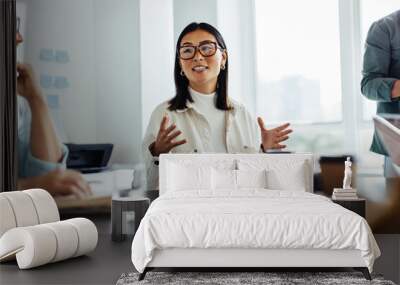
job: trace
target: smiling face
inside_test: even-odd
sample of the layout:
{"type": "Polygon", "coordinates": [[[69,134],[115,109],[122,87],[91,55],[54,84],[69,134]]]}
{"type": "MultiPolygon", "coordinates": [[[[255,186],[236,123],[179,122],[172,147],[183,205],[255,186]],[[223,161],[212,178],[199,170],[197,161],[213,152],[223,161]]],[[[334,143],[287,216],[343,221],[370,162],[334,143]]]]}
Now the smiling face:
{"type": "Polygon", "coordinates": [[[213,45],[212,43],[217,43],[216,39],[210,32],[199,29],[185,35],[182,39],[180,45],[182,47],[189,46],[193,46],[197,47],[201,44],[201,51],[203,55],[200,52],[198,47],[193,58],[187,60],[180,58],[179,62],[183,72],[189,81],[189,86],[196,91],[207,94],[215,92],[217,83],[218,76],[220,72],[221,66],[224,66],[226,62],[226,52],[221,50],[218,46],[214,55],[209,56],[205,56],[209,50],[213,45]]]}

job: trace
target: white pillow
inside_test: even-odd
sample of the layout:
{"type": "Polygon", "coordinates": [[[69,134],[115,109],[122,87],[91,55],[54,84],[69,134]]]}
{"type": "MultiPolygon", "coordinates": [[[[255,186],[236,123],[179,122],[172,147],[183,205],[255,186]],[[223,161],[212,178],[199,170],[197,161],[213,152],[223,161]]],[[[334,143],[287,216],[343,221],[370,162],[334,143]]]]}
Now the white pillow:
{"type": "Polygon", "coordinates": [[[267,181],[266,170],[233,170],[225,169],[227,170],[217,169],[212,168],[212,181],[213,189],[216,190],[224,189],[225,190],[235,190],[243,188],[267,188],[267,181]]]}
{"type": "Polygon", "coordinates": [[[290,158],[292,159],[285,159],[279,160],[275,159],[238,159],[238,168],[241,170],[254,171],[265,168],[267,176],[267,189],[278,190],[306,191],[309,187],[308,175],[310,171],[305,160],[300,160],[290,158]]]}
{"type": "Polygon", "coordinates": [[[238,189],[243,188],[267,188],[268,184],[267,183],[267,172],[264,168],[263,170],[236,170],[237,182],[237,187],[238,189]]]}
{"type": "Polygon", "coordinates": [[[231,190],[236,190],[236,170],[226,169],[218,169],[212,168],[212,189],[216,190],[220,189],[231,190]]]}
{"type": "Polygon", "coordinates": [[[176,191],[195,190],[193,189],[202,190],[211,190],[211,167],[203,166],[197,166],[172,163],[169,163],[168,167],[169,167],[168,171],[167,186],[168,191],[176,191]]]}
{"type": "Polygon", "coordinates": [[[306,166],[304,162],[300,163],[295,163],[288,165],[282,165],[267,170],[267,175],[268,185],[268,189],[279,190],[301,191],[305,192],[307,188],[306,172],[305,169],[306,166]]]}

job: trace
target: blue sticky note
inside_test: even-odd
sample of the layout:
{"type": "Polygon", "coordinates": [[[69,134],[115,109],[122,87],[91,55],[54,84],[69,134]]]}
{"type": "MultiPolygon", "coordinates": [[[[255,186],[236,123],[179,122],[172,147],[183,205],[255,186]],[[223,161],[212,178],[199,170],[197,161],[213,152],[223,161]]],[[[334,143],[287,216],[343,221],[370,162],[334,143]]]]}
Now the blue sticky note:
{"type": "Polygon", "coordinates": [[[48,95],[46,96],[47,98],[47,103],[49,107],[49,108],[54,109],[59,109],[60,106],[59,101],[59,96],[57,95],[48,95]]]}
{"type": "Polygon", "coordinates": [[[43,61],[49,62],[54,60],[54,50],[52,49],[42,48],[40,51],[39,58],[42,62],[43,61]]]}
{"type": "Polygon", "coordinates": [[[55,57],[56,62],[59,63],[68,63],[69,61],[69,55],[67,51],[65,50],[56,50],[55,57]]]}
{"type": "Polygon", "coordinates": [[[48,89],[52,87],[53,80],[52,76],[45,74],[41,74],[40,77],[40,86],[45,89],[48,89]]]}
{"type": "Polygon", "coordinates": [[[53,86],[57,89],[65,89],[69,87],[69,82],[67,78],[63,76],[56,76],[54,79],[54,81],[53,86]]]}

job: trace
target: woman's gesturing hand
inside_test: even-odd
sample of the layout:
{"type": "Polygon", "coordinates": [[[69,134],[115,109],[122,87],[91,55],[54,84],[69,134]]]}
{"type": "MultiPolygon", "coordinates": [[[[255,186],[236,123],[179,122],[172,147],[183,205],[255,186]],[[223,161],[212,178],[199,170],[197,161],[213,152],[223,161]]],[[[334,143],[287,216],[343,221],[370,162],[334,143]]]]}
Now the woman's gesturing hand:
{"type": "Polygon", "coordinates": [[[149,146],[149,150],[150,150],[153,156],[158,156],[162,153],[168,153],[171,149],[175,147],[186,143],[185,139],[174,141],[175,138],[179,136],[182,132],[179,130],[175,130],[177,125],[173,124],[168,127],[167,128],[169,120],[167,115],[164,115],[160,125],[160,128],[155,141],[149,146]]]}
{"type": "Polygon", "coordinates": [[[262,145],[264,149],[264,150],[271,149],[282,149],[286,147],[287,146],[280,143],[288,139],[289,137],[288,135],[293,131],[287,127],[291,124],[287,123],[272,129],[266,129],[263,121],[261,117],[258,117],[257,119],[261,132],[262,145]]]}

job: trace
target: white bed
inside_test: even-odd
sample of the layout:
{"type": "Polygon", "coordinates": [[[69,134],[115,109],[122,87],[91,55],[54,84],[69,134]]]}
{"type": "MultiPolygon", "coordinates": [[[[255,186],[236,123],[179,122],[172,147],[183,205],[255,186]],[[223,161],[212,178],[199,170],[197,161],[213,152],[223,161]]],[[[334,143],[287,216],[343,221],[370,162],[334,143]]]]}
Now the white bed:
{"type": "Polygon", "coordinates": [[[137,270],[142,273],[141,280],[149,269],[156,267],[350,267],[361,268],[368,279],[374,262],[380,253],[367,222],[360,216],[332,202],[328,198],[312,193],[313,158],[311,154],[212,154],[205,155],[169,154],[160,156],[160,197],[154,201],[142,221],[134,238],[132,246],[132,261],[137,270]]]}

